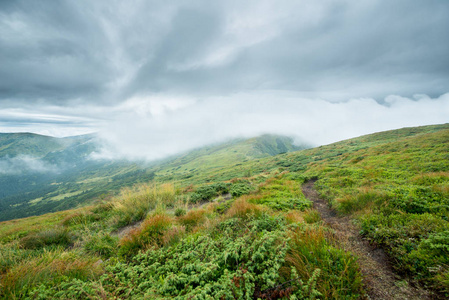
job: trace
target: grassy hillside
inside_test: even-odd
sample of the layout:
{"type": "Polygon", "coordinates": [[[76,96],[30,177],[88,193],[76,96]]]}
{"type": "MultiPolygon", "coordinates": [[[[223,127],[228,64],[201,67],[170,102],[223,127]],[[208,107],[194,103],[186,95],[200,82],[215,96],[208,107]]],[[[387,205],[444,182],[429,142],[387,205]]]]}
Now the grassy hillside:
{"type": "Polygon", "coordinates": [[[49,152],[61,149],[65,146],[61,142],[60,144],[59,139],[51,137],[36,134],[28,133],[0,133],[0,157],[6,157],[4,156],[14,157],[18,155],[25,155],[32,156],[41,157],[45,156],[49,152]]]}
{"type": "MultiPolygon", "coordinates": [[[[37,299],[171,298],[184,299],[254,299],[357,299],[366,297],[366,287],[355,256],[343,250],[340,238],[320,220],[319,214],[301,192],[301,184],[313,178],[319,191],[339,213],[353,219],[365,237],[386,251],[398,275],[414,284],[427,287],[435,298],[449,297],[449,202],[449,124],[444,124],[377,133],[316,148],[259,158],[253,154],[246,162],[244,157],[259,148],[243,142],[231,143],[223,148],[203,149],[153,167],[155,176],[152,182],[122,189],[120,193],[110,198],[99,198],[92,206],[42,216],[0,223],[0,295],[6,299],[33,297],[37,299]]],[[[85,180],[95,182],[95,175],[85,180]]]]}
{"type": "Polygon", "coordinates": [[[61,139],[29,134],[4,134],[9,142],[10,154],[14,148],[14,155],[23,155],[28,152],[21,153],[19,145],[32,144],[34,148],[33,156],[36,159],[16,160],[8,164],[9,157],[4,161],[6,165],[20,172],[9,174],[0,172],[0,221],[58,211],[73,208],[88,203],[94,198],[107,193],[113,193],[124,187],[140,182],[146,182],[150,180],[163,181],[192,178],[196,182],[206,182],[208,174],[216,174],[218,170],[226,166],[240,164],[255,158],[259,158],[299,149],[293,145],[290,138],[272,135],[267,135],[247,140],[241,139],[197,149],[175,157],[150,163],[121,160],[95,160],[89,159],[89,155],[98,149],[97,141],[94,135],[87,135],[61,139]],[[29,163],[34,169],[26,168],[29,163]]]}

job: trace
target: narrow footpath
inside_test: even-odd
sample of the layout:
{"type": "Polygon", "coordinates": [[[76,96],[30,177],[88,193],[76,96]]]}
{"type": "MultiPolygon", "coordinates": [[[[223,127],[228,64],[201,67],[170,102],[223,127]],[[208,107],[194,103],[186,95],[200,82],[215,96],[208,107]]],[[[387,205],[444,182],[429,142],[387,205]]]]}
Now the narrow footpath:
{"type": "Polygon", "coordinates": [[[345,250],[351,252],[357,256],[359,265],[364,278],[364,283],[369,299],[432,299],[428,292],[424,290],[415,288],[410,285],[407,280],[402,279],[393,272],[386,255],[382,249],[371,246],[368,241],[362,238],[359,233],[359,229],[351,221],[347,216],[342,217],[338,216],[333,210],[329,208],[328,203],[320,197],[314,187],[315,181],[310,181],[302,185],[302,189],[304,196],[313,202],[313,206],[321,215],[322,220],[335,231],[335,235],[345,250]]]}

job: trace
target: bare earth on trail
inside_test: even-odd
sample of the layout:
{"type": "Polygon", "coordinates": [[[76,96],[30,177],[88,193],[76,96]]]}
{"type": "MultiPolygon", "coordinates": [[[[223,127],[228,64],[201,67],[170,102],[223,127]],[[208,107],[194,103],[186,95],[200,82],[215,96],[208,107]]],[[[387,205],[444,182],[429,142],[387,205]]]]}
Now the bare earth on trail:
{"type": "Polygon", "coordinates": [[[358,228],[353,224],[347,216],[343,217],[337,216],[335,212],[329,208],[328,204],[325,200],[321,198],[314,188],[314,181],[309,181],[302,186],[303,195],[313,202],[313,206],[321,215],[322,220],[335,231],[335,235],[341,243],[345,250],[354,253],[358,258],[359,265],[364,278],[364,282],[369,299],[432,299],[427,291],[410,286],[407,281],[399,278],[393,272],[386,256],[382,249],[373,247],[364,239],[360,236],[358,228]]]}

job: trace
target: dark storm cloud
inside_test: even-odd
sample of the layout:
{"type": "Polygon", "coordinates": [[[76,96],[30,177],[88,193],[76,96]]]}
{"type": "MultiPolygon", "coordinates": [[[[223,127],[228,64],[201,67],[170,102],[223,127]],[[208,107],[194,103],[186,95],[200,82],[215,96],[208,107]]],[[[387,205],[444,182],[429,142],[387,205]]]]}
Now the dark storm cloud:
{"type": "Polygon", "coordinates": [[[335,100],[361,96],[382,97],[392,93],[410,96],[415,93],[425,93],[436,96],[446,92],[449,79],[449,3],[445,1],[402,1],[287,1],[275,2],[195,1],[161,5],[152,1],[55,1],[5,1],[0,6],[0,99],[35,101],[37,99],[62,103],[67,100],[86,101],[119,101],[134,94],[144,92],[173,92],[196,95],[218,95],[250,90],[288,90],[335,100]]]}
{"type": "Polygon", "coordinates": [[[102,53],[102,49],[107,45],[107,41],[99,31],[99,27],[94,18],[70,1],[16,1],[0,7],[0,97],[4,99],[28,99],[35,100],[40,98],[57,101],[75,98],[82,98],[100,92],[105,82],[109,81],[111,76],[109,63],[102,53]]]}
{"type": "Polygon", "coordinates": [[[144,64],[137,74],[132,85],[132,92],[143,88],[147,91],[172,91],[186,93],[204,92],[226,94],[244,90],[264,89],[291,90],[300,92],[304,95],[323,96],[332,100],[341,100],[350,97],[383,97],[393,93],[407,95],[426,93],[436,96],[446,92],[449,79],[449,38],[447,29],[449,25],[449,4],[442,1],[419,2],[415,1],[365,1],[358,3],[343,1],[330,1],[311,4],[293,2],[283,7],[284,1],[260,11],[248,11],[245,7],[229,5],[223,13],[215,10],[191,11],[179,11],[173,17],[171,29],[151,60],[144,64]],[[239,39],[227,30],[230,25],[228,15],[234,13],[242,20],[249,18],[248,23],[255,22],[254,26],[241,22],[238,34],[247,36],[239,39]],[[204,58],[226,49],[230,45],[235,47],[223,63],[207,63],[204,58]],[[246,43],[245,38],[251,39],[254,33],[261,36],[260,41],[246,43]],[[256,29],[267,30],[274,31],[265,37],[256,29]],[[267,23],[257,24],[257,20],[269,19],[267,23]]]}

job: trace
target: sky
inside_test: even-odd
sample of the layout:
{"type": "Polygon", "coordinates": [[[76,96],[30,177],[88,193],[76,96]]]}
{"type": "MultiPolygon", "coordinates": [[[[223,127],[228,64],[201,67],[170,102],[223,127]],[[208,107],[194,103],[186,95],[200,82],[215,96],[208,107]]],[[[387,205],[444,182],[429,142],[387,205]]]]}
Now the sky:
{"type": "Polygon", "coordinates": [[[290,135],[299,143],[321,145],[369,133],[398,128],[449,122],[449,1],[444,0],[288,1],[161,1],[131,0],[23,1],[0,1],[0,132],[32,132],[60,137],[96,132],[106,141],[104,155],[154,159],[234,137],[249,137],[267,133],[290,135]]]}

